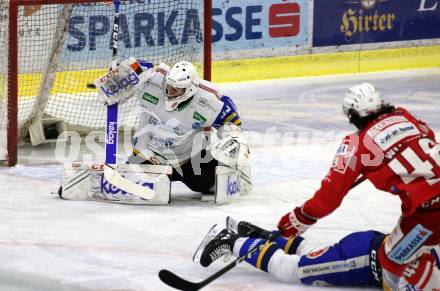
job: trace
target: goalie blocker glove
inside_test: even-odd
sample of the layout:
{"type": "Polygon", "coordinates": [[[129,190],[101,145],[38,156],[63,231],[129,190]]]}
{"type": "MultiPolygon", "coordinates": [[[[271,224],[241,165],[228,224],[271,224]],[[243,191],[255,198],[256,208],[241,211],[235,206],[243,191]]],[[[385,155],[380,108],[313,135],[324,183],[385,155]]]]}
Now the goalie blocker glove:
{"type": "Polygon", "coordinates": [[[151,72],[148,70],[152,67],[151,63],[147,66],[133,57],[130,57],[120,62],[115,70],[111,70],[99,78],[94,83],[99,92],[98,97],[105,105],[109,106],[117,103],[126,101],[137,93],[141,85],[151,79],[151,72]]]}
{"type": "Polygon", "coordinates": [[[310,217],[305,214],[300,207],[296,207],[293,211],[286,214],[281,218],[278,224],[278,228],[282,233],[283,236],[289,238],[298,236],[304,233],[310,226],[314,224],[317,220],[310,217]]]}

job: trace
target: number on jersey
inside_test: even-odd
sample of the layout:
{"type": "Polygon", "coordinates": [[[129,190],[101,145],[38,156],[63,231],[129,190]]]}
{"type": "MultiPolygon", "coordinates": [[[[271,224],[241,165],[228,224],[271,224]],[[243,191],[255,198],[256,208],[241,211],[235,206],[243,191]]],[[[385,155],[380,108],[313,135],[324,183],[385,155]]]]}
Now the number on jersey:
{"type": "Polygon", "coordinates": [[[405,184],[408,184],[420,177],[424,177],[429,185],[433,185],[440,182],[440,178],[436,178],[435,172],[433,171],[434,167],[440,167],[440,144],[436,144],[435,142],[430,139],[426,138],[419,139],[419,145],[425,154],[429,156],[432,160],[427,160],[423,161],[421,157],[415,152],[413,148],[409,147],[402,152],[401,156],[413,169],[408,169],[399,159],[395,158],[389,163],[389,167],[392,169],[395,174],[399,175],[402,180],[405,184]]]}

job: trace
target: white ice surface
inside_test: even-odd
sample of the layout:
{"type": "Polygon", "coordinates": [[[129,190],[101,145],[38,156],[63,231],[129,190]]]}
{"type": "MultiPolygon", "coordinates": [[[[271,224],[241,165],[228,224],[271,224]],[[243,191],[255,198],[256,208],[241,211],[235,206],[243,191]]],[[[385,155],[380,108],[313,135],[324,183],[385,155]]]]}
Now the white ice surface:
{"type": "MultiPolygon", "coordinates": [[[[237,101],[251,142],[254,184],[254,192],[236,204],[217,206],[207,202],[201,202],[197,193],[192,193],[182,184],[174,183],[172,203],[167,206],[134,206],[95,202],[78,202],[61,200],[51,193],[57,190],[61,177],[61,165],[42,161],[53,160],[54,146],[48,145],[35,150],[23,145],[20,149],[20,163],[16,168],[0,168],[0,283],[0,290],[172,290],[160,281],[156,273],[163,267],[193,281],[200,281],[225,265],[221,261],[205,269],[191,261],[193,252],[211,225],[215,223],[223,225],[227,215],[250,221],[265,228],[274,228],[282,215],[311,196],[327,171],[341,137],[341,131],[352,130],[341,114],[340,102],[345,88],[360,81],[369,80],[379,88],[387,99],[398,105],[403,105],[430,123],[437,133],[440,128],[440,120],[437,115],[440,103],[440,70],[414,71],[329,77],[292,79],[220,85],[223,90],[237,101]]],[[[385,232],[390,231],[398,218],[400,205],[397,198],[374,189],[367,181],[352,191],[337,211],[320,221],[306,233],[305,237],[314,247],[331,244],[350,232],[371,229],[385,232]]],[[[210,290],[330,290],[323,288],[279,283],[266,274],[243,263],[205,288],[210,290]]]]}

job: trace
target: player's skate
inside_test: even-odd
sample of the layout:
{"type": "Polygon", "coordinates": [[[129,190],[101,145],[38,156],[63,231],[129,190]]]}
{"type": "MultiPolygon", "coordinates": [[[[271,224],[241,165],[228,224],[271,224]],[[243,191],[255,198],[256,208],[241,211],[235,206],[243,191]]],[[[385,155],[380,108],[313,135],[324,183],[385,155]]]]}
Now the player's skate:
{"type": "Polygon", "coordinates": [[[236,240],[240,236],[226,229],[219,230],[221,229],[215,225],[214,225],[207,234],[196,251],[193,257],[193,261],[198,262],[204,267],[208,267],[211,263],[220,258],[224,256],[224,260],[227,261],[232,253],[232,249],[236,240]]]}
{"type": "Polygon", "coordinates": [[[227,229],[237,234],[241,237],[250,237],[267,239],[271,236],[271,232],[263,229],[249,222],[245,221],[239,221],[239,222],[232,218],[233,217],[228,216],[226,219],[226,223],[227,229]]]}

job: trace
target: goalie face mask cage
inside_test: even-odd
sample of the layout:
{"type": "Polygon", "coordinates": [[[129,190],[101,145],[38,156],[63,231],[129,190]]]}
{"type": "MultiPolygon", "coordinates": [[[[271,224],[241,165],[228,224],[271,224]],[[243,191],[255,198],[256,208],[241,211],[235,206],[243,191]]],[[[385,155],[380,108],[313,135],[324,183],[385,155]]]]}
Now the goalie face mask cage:
{"type": "MultiPolygon", "coordinates": [[[[87,85],[106,72],[112,60],[111,39],[113,20],[113,6],[111,2],[101,2],[93,0],[0,0],[0,62],[3,66],[0,70],[0,160],[5,160],[9,166],[16,165],[18,142],[29,136],[29,129],[38,119],[47,120],[61,120],[68,130],[76,131],[83,135],[93,130],[104,130],[106,107],[98,101],[96,90],[90,89],[87,85]]],[[[118,55],[119,60],[132,56],[151,62],[156,65],[162,62],[171,65],[183,59],[193,62],[205,79],[210,79],[211,51],[211,0],[188,0],[176,1],[154,0],[146,1],[138,0],[122,1],[120,9],[118,55]]],[[[139,108],[137,98],[132,98],[119,107],[119,118],[120,128],[126,127],[135,128],[138,122],[137,115],[139,108]]]]}

